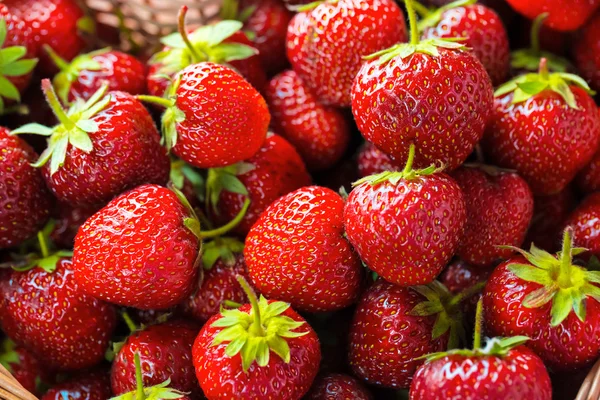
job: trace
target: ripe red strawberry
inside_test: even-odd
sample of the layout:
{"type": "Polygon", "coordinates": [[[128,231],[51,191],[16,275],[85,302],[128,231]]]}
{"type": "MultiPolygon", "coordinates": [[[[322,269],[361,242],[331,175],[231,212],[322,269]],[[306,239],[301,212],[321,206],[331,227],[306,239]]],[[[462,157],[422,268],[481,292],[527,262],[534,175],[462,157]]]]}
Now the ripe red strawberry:
{"type": "Polygon", "coordinates": [[[574,60],[577,68],[581,74],[590,84],[593,89],[598,90],[600,89],[600,30],[600,13],[597,13],[587,22],[578,35],[574,45],[574,60]]]}
{"type": "Polygon", "coordinates": [[[350,129],[348,124],[340,110],[320,104],[295,71],[285,71],[272,79],[265,90],[265,97],[272,115],[272,126],[276,133],[280,134],[296,147],[310,171],[322,170],[332,166],[342,157],[348,145],[350,138],[350,129]]]}
{"type": "Polygon", "coordinates": [[[589,249],[589,254],[600,256],[600,193],[596,192],[587,196],[568,217],[563,225],[573,229],[573,236],[575,245],[589,249]]]}
{"type": "Polygon", "coordinates": [[[600,151],[597,151],[591,160],[577,175],[575,181],[578,189],[582,192],[586,194],[592,193],[600,190],[600,151]]]}
{"type": "Polygon", "coordinates": [[[217,221],[224,223],[233,220],[242,210],[247,197],[250,201],[250,205],[243,218],[233,231],[245,236],[264,210],[274,201],[280,197],[301,187],[311,185],[311,179],[302,160],[294,147],[281,137],[270,133],[260,149],[253,157],[242,163],[220,169],[213,169],[209,170],[206,184],[208,189],[209,197],[217,221]]]}
{"type": "Polygon", "coordinates": [[[174,192],[161,186],[148,184],[140,186],[117,197],[86,221],[76,236],[73,260],[76,279],[82,292],[116,304],[144,309],[159,309],[173,307],[192,293],[198,274],[198,257],[201,247],[199,224],[192,211],[185,206],[174,192]]]}
{"type": "Polygon", "coordinates": [[[200,328],[192,323],[180,320],[174,320],[164,323],[150,326],[142,330],[132,333],[120,349],[113,362],[111,373],[111,385],[114,395],[120,395],[136,389],[135,355],[139,354],[142,370],[144,386],[158,385],[170,378],[170,388],[184,392],[198,394],[200,389],[196,380],[194,367],[192,363],[192,346],[200,328]]]}
{"type": "Polygon", "coordinates": [[[404,165],[396,161],[369,142],[365,142],[363,146],[360,148],[357,159],[359,175],[362,178],[380,173],[386,171],[399,171],[403,169],[404,165]]]}
{"type": "Polygon", "coordinates": [[[110,388],[109,374],[102,370],[87,373],[83,372],[72,378],[64,382],[58,384],[49,389],[41,399],[42,400],[105,400],[113,397],[110,388]]]}
{"type": "Polygon", "coordinates": [[[294,308],[309,312],[337,310],[349,306],[358,298],[362,279],[362,267],[359,258],[343,235],[343,213],[344,201],[338,194],[329,189],[316,186],[311,186],[296,190],[276,200],[265,210],[248,234],[244,254],[252,282],[259,292],[271,298],[279,299],[291,303],[294,308]]]}
{"type": "Polygon", "coordinates": [[[461,293],[468,293],[471,297],[463,303],[463,310],[467,315],[467,317],[473,317],[477,302],[481,296],[483,289],[483,285],[493,270],[488,268],[475,267],[466,263],[465,261],[458,259],[447,266],[437,279],[453,294],[457,295],[461,293]]]}
{"type": "Polygon", "coordinates": [[[53,82],[60,99],[65,104],[72,103],[76,98],[88,99],[106,83],[110,90],[126,92],[133,95],[144,94],[146,85],[146,73],[144,64],[134,57],[125,53],[108,49],[104,49],[85,54],[79,55],[69,62],[63,59],[48,46],[44,49],[49,53],[52,60],[61,71],[54,77],[53,82]]]}
{"type": "Polygon", "coordinates": [[[510,249],[497,247],[506,245],[520,247],[523,242],[533,214],[534,206],[534,198],[526,182],[516,173],[484,165],[468,165],[455,170],[452,175],[460,187],[464,195],[467,213],[466,223],[464,233],[458,249],[458,255],[467,262],[476,266],[487,267],[492,266],[496,260],[507,258],[514,252],[510,249]]]}
{"type": "Polygon", "coordinates": [[[528,183],[535,195],[549,195],[561,191],[592,158],[600,138],[600,115],[594,101],[586,91],[590,89],[582,79],[575,75],[564,73],[549,73],[546,67],[546,61],[542,60],[539,73],[533,73],[520,76],[500,87],[495,94],[494,111],[487,128],[483,143],[483,147],[496,165],[516,170],[528,183]]]}
{"type": "Polygon", "coordinates": [[[534,244],[538,247],[552,253],[560,250],[560,243],[561,231],[565,225],[564,222],[575,207],[575,198],[571,189],[568,187],[563,190],[553,195],[545,196],[536,196],[534,199],[534,212],[528,232],[523,247],[527,248],[534,244]]]}
{"type": "Polygon", "coordinates": [[[374,398],[371,394],[360,382],[348,375],[333,373],[317,378],[310,392],[307,397],[307,400],[342,400],[346,399],[361,400],[371,400],[374,398]]]}
{"type": "Polygon", "coordinates": [[[344,221],[347,236],[366,266],[388,281],[401,286],[410,286],[429,283],[441,272],[457,250],[466,221],[465,200],[458,184],[451,178],[433,167],[426,170],[412,170],[412,162],[415,152],[414,145],[411,145],[409,160],[403,172],[385,172],[358,180],[347,200],[344,211],[344,221]]]}
{"type": "Polygon", "coordinates": [[[600,1],[596,0],[572,0],[565,4],[562,0],[506,0],[515,10],[529,19],[533,19],[543,13],[548,13],[548,17],[545,24],[554,29],[562,31],[572,31],[577,29],[585,23],[585,22],[600,5],[600,1]]]}
{"type": "Polygon", "coordinates": [[[497,85],[504,83],[509,70],[509,44],[506,30],[501,19],[495,11],[490,8],[480,4],[469,4],[470,2],[452,3],[428,14],[419,23],[419,27],[422,31],[423,39],[440,38],[465,38],[464,44],[472,50],[474,54],[481,62],[490,76],[493,84],[497,85]]]}
{"type": "Polygon", "coordinates": [[[75,206],[90,206],[103,205],[115,196],[126,190],[144,183],[166,183],[169,176],[169,158],[159,142],[159,135],[152,119],[145,107],[130,94],[116,91],[106,94],[106,86],[100,89],[88,101],[79,100],[67,111],[63,110],[49,81],[45,79],[42,84],[49,103],[60,122],[57,126],[50,128],[37,124],[27,124],[12,133],[30,133],[49,136],[47,149],[43,152],[35,166],[41,167],[48,186],[59,200],[75,206]]]}
{"type": "Polygon", "coordinates": [[[37,232],[43,225],[50,215],[51,195],[45,188],[44,182],[40,172],[29,164],[36,161],[37,156],[32,148],[23,140],[10,134],[8,129],[0,127],[0,249],[17,246],[37,232]]]}
{"type": "MultiPolygon", "coordinates": [[[[399,44],[370,55],[358,72],[352,88],[352,110],[359,130],[366,139],[393,158],[401,162],[406,161],[410,144],[416,145],[415,165],[421,167],[436,163],[443,163],[447,169],[454,169],[463,163],[481,138],[492,107],[493,91],[489,76],[480,61],[471,53],[465,50],[461,44],[443,39],[431,39],[419,41],[414,13],[409,11],[410,23],[412,27],[411,42],[407,44],[399,44]]],[[[412,1],[406,1],[407,8],[412,11],[412,1]]]]}
{"type": "Polygon", "coordinates": [[[251,302],[235,310],[224,310],[214,316],[204,325],[193,346],[193,358],[198,380],[206,397],[211,399],[232,398],[239,397],[250,400],[277,398],[289,400],[298,400],[307,393],[317,373],[321,355],[318,338],[311,326],[286,303],[279,301],[267,301],[262,295],[259,302],[244,279],[239,280],[251,302]]]}
{"type": "Polygon", "coordinates": [[[311,3],[291,20],[287,34],[287,55],[294,70],[321,103],[341,107],[350,105],[352,83],[363,62],[362,57],[407,40],[405,23],[402,11],[393,0],[341,0],[334,2],[311,3]]]}
{"type": "Polygon", "coordinates": [[[32,393],[38,393],[38,383],[43,382],[48,378],[48,372],[37,358],[23,347],[17,346],[10,339],[5,339],[3,344],[4,350],[0,355],[0,362],[25,389],[32,393]]]}
{"type": "Polygon", "coordinates": [[[75,236],[82,224],[98,210],[95,208],[75,208],[63,203],[59,203],[56,207],[53,218],[56,223],[50,235],[50,237],[57,246],[61,248],[73,248],[75,236]]]}
{"type": "Polygon", "coordinates": [[[530,338],[526,345],[539,355],[547,366],[556,371],[572,371],[592,364],[600,355],[600,304],[597,299],[600,298],[600,288],[596,284],[600,279],[599,272],[589,271],[572,263],[572,256],[579,254],[586,249],[572,247],[572,232],[569,227],[565,232],[562,251],[555,256],[533,246],[530,253],[517,249],[521,255],[514,257],[499,265],[488,279],[483,298],[483,304],[485,312],[486,332],[492,335],[503,336],[523,335],[530,338]]]}

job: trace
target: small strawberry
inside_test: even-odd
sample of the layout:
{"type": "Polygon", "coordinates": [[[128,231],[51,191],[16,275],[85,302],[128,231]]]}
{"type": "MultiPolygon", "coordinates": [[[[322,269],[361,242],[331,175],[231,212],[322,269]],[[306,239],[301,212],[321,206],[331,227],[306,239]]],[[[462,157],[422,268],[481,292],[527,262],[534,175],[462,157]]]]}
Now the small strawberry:
{"type": "Polygon", "coordinates": [[[48,378],[48,371],[45,370],[43,365],[37,358],[24,348],[16,345],[9,339],[5,339],[3,344],[4,350],[0,355],[0,362],[23,387],[30,392],[34,393],[38,393],[38,383],[42,382],[48,378]]]}
{"type": "Polygon", "coordinates": [[[595,90],[600,90],[600,13],[596,13],[586,24],[579,33],[574,45],[574,60],[577,67],[581,74],[590,84],[595,90]]]}
{"type": "Polygon", "coordinates": [[[530,247],[533,244],[542,249],[552,253],[560,250],[560,240],[562,229],[567,218],[576,205],[574,195],[571,189],[568,187],[563,190],[553,195],[545,196],[538,196],[534,197],[534,213],[531,222],[524,244],[524,248],[530,247]]]}
{"type": "Polygon", "coordinates": [[[493,89],[489,76],[480,61],[460,43],[443,39],[430,39],[419,41],[416,17],[413,8],[412,0],[406,1],[411,28],[411,42],[407,44],[398,44],[368,56],[355,78],[352,90],[352,110],[359,130],[366,139],[393,158],[401,162],[406,161],[410,144],[414,143],[416,147],[415,165],[419,167],[442,162],[449,170],[454,169],[463,163],[481,138],[493,105],[493,89]]]}
{"type": "Polygon", "coordinates": [[[348,375],[333,373],[317,378],[310,392],[307,396],[307,400],[343,400],[347,399],[358,400],[372,400],[373,396],[360,382],[348,375]]]}
{"type": "Polygon", "coordinates": [[[515,10],[529,19],[533,19],[543,13],[548,13],[548,17],[545,24],[554,29],[562,31],[572,31],[577,29],[583,25],[586,21],[600,5],[600,0],[570,0],[568,4],[561,0],[506,0],[511,6],[515,10]]]}
{"type": "Polygon", "coordinates": [[[342,157],[350,141],[350,128],[341,111],[334,108],[320,104],[295,71],[285,71],[272,79],[265,90],[265,97],[272,115],[272,125],[274,130],[288,140],[298,151],[311,171],[323,170],[332,166],[342,157]]]}
{"type": "Polygon", "coordinates": [[[573,228],[573,236],[575,245],[589,249],[589,254],[600,256],[600,193],[596,192],[587,196],[575,209],[568,217],[564,223],[564,226],[573,228]]]}
{"type": "Polygon", "coordinates": [[[159,143],[159,135],[152,119],[145,107],[131,95],[123,92],[106,92],[107,86],[103,86],[88,101],[78,100],[66,112],[62,107],[49,80],[43,80],[42,86],[49,103],[59,121],[58,125],[52,128],[36,124],[27,124],[12,133],[30,133],[49,136],[47,149],[43,152],[35,166],[41,167],[48,186],[59,200],[74,206],[92,206],[103,205],[115,196],[126,190],[144,183],[166,183],[169,176],[169,160],[165,151],[159,143]]]}
{"type": "Polygon", "coordinates": [[[66,381],[58,384],[49,389],[40,400],[106,400],[112,397],[110,386],[109,373],[103,371],[95,371],[86,373],[82,372],[66,381]]]}
{"type": "Polygon", "coordinates": [[[286,303],[279,301],[267,301],[263,296],[258,300],[249,285],[242,277],[237,278],[251,302],[235,310],[224,310],[214,316],[204,325],[193,346],[193,357],[197,377],[204,393],[209,399],[234,398],[240,397],[248,400],[272,398],[291,400],[298,400],[307,393],[317,373],[321,355],[318,338],[311,326],[286,303]]]}
{"type": "Polygon", "coordinates": [[[322,1],[311,3],[299,9],[301,12],[294,16],[288,27],[287,38],[287,55],[294,70],[322,104],[342,107],[351,105],[351,91],[352,83],[363,62],[362,57],[407,40],[404,16],[398,5],[393,0],[341,0],[339,1],[322,1]]]}
{"type": "Polygon", "coordinates": [[[344,236],[343,217],[344,201],[338,194],[329,189],[316,186],[311,186],[296,190],[274,201],[261,215],[247,236],[244,254],[252,282],[259,292],[271,298],[276,298],[291,303],[294,308],[309,312],[337,310],[349,306],[358,298],[363,274],[360,260],[344,236]]]}
{"type": "Polygon", "coordinates": [[[458,184],[446,174],[440,172],[434,166],[423,170],[412,170],[412,163],[415,153],[415,146],[411,144],[409,159],[403,171],[399,172],[385,172],[367,177],[357,181],[347,200],[344,211],[344,221],[347,236],[366,266],[388,281],[401,286],[408,286],[431,283],[453,256],[458,247],[466,221],[465,200],[458,184]]]}
{"type": "Polygon", "coordinates": [[[360,148],[357,159],[359,175],[362,178],[387,171],[400,171],[403,169],[404,165],[396,161],[369,142],[365,142],[363,146],[360,148]]]}
{"type": "Polygon", "coordinates": [[[590,162],[584,167],[580,170],[576,177],[575,182],[578,189],[582,192],[586,194],[592,193],[600,190],[600,151],[596,151],[596,152],[590,162]]]}
{"type": "Polygon", "coordinates": [[[481,62],[489,74],[494,85],[504,83],[509,70],[509,44],[506,30],[501,19],[493,9],[480,4],[474,4],[475,0],[462,0],[453,2],[434,11],[430,11],[423,17],[418,26],[424,39],[440,38],[444,39],[459,38],[465,38],[464,44],[472,50],[474,54],[481,62]]]}
{"type": "Polygon", "coordinates": [[[183,196],[161,186],[148,184],[140,186],[117,197],[86,221],[76,236],[73,260],[76,280],[81,291],[112,303],[144,309],[159,309],[173,307],[192,293],[198,274],[198,256],[201,249],[200,224],[183,196]]]}
{"type": "Polygon", "coordinates": [[[572,263],[572,256],[582,253],[587,249],[572,248],[572,229],[565,229],[562,251],[554,256],[533,246],[529,252],[514,248],[522,255],[514,257],[499,265],[488,279],[483,298],[483,304],[485,312],[486,332],[500,336],[523,335],[530,338],[526,345],[540,356],[548,367],[556,371],[572,371],[592,364],[600,355],[600,288],[596,284],[600,279],[600,274],[595,271],[589,271],[572,263]]]}
{"type": "Polygon", "coordinates": [[[589,88],[585,82],[576,75],[565,73],[549,73],[544,58],[540,64],[540,72],[522,75],[501,86],[495,93],[494,110],[483,141],[483,148],[497,166],[516,170],[528,183],[535,195],[549,195],[561,191],[592,158],[600,138],[600,115],[594,101],[587,92],[589,88]]]}
{"type": "Polygon", "coordinates": [[[45,188],[43,179],[39,171],[29,164],[35,162],[37,156],[33,149],[23,140],[10,134],[8,129],[0,127],[0,249],[18,246],[25,240],[34,235],[44,224],[50,215],[51,195],[45,188]]]}
{"type": "Polygon", "coordinates": [[[97,211],[97,208],[82,208],[72,207],[67,204],[59,203],[56,207],[55,213],[52,215],[55,221],[55,225],[50,235],[53,242],[58,246],[62,248],[73,248],[75,237],[79,229],[85,222],[89,218],[97,211]]]}

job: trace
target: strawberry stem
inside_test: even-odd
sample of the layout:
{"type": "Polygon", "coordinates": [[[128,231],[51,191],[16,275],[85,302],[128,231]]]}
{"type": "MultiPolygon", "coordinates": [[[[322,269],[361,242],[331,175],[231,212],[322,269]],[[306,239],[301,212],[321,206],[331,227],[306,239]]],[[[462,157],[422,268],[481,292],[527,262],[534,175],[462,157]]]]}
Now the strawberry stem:
{"type": "Polygon", "coordinates": [[[133,321],[130,316],[126,311],[122,311],[121,314],[121,316],[126,324],[131,333],[133,333],[137,330],[137,326],[136,325],[133,321]]]}
{"type": "Polygon", "coordinates": [[[228,307],[231,308],[238,308],[242,306],[243,305],[239,303],[231,300],[224,300],[223,304],[228,307]]]}
{"type": "Polygon", "coordinates": [[[482,281],[484,282],[479,282],[462,291],[455,296],[451,298],[448,304],[450,307],[455,306],[462,302],[463,300],[467,299],[480,292],[486,285],[486,281],[482,281]]]}
{"type": "Polygon", "coordinates": [[[403,170],[403,174],[407,175],[408,174],[412,171],[413,161],[414,163],[415,151],[415,147],[414,143],[411,143],[409,147],[409,153],[407,161],[405,166],[403,170]]]}
{"type": "Polygon", "coordinates": [[[191,42],[186,31],[185,22],[185,17],[189,8],[184,4],[179,11],[178,20],[178,30],[184,42],[188,48],[195,64],[196,63],[203,61],[203,57],[202,59],[191,42]]]}
{"type": "Polygon", "coordinates": [[[422,18],[424,18],[430,15],[431,11],[425,6],[419,2],[414,0],[412,1],[413,7],[418,15],[422,18]]]}
{"type": "Polygon", "coordinates": [[[568,288],[573,286],[570,272],[572,260],[572,227],[567,227],[564,232],[563,237],[563,241],[561,254],[559,271],[557,279],[558,284],[562,288],[568,288]]]}
{"type": "Polygon", "coordinates": [[[544,79],[548,79],[549,77],[549,72],[547,64],[547,59],[545,58],[541,58],[540,61],[539,68],[539,72],[538,72],[544,79]]]}
{"type": "Polygon", "coordinates": [[[544,21],[548,16],[548,13],[542,13],[535,18],[532,24],[530,35],[530,45],[531,49],[534,53],[539,54],[540,50],[540,45],[539,36],[542,25],[544,21]]]}
{"type": "Polygon", "coordinates": [[[57,67],[62,71],[66,71],[69,67],[69,63],[58,55],[53,49],[52,47],[44,43],[43,48],[57,67]]]}
{"type": "Polygon", "coordinates": [[[409,20],[410,34],[410,44],[415,45],[420,43],[417,17],[414,5],[414,0],[405,0],[405,4],[407,11],[409,20]]]}
{"type": "Polygon", "coordinates": [[[479,299],[476,309],[475,326],[473,344],[473,349],[476,350],[481,348],[481,336],[483,320],[483,300],[479,299]]]}
{"type": "Polygon", "coordinates": [[[146,399],[145,395],[144,388],[142,373],[140,357],[137,351],[134,356],[135,372],[137,389],[136,390],[136,400],[144,400],[146,399]]]}
{"type": "Polygon", "coordinates": [[[49,79],[43,79],[41,84],[44,95],[54,114],[60,122],[60,123],[64,125],[67,130],[75,129],[75,124],[70,119],[65,112],[49,79]]]}
{"type": "Polygon", "coordinates": [[[235,218],[226,224],[218,228],[212,230],[206,231],[200,231],[201,238],[206,239],[224,235],[239,224],[244,217],[248,209],[250,204],[250,200],[246,197],[242,208],[235,218]]]}
{"type": "Polygon", "coordinates": [[[260,312],[258,301],[255,293],[246,280],[243,276],[239,275],[236,278],[249,299],[252,309],[252,313],[254,317],[254,321],[249,328],[249,333],[259,336],[264,337],[266,333],[262,325],[261,317],[260,312]]]}
{"type": "Polygon", "coordinates": [[[42,255],[43,258],[47,258],[49,255],[49,251],[46,239],[46,236],[42,230],[37,233],[37,237],[39,242],[40,248],[42,255]]]}
{"type": "Polygon", "coordinates": [[[157,97],[159,96],[143,95],[137,95],[136,98],[141,101],[146,102],[167,108],[171,107],[174,105],[173,101],[165,98],[157,97]]]}

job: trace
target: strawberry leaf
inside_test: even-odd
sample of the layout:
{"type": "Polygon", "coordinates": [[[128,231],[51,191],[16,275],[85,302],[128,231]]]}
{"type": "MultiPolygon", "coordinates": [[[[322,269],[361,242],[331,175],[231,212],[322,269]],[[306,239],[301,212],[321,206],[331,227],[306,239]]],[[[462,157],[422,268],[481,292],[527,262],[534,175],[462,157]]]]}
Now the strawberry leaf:
{"type": "Polygon", "coordinates": [[[17,60],[21,58],[26,54],[27,50],[24,46],[11,46],[13,47],[4,48],[0,50],[0,58],[3,64],[10,64],[17,60]]]}
{"type": "Polygon", "coordinates": [[[18,90],[13,83],[3,76],[0,76],[0,96],[11,100],[20,101],[20,94],[18,90]]]}
{"type": "Polygon", "coordinates": [[[215,47],[211,53],[211,61],[218,63],[227,62],[246,59],[259,53],[257,49],[243,44],[235,43],[224,43],[215,47]]]}
{"type": "Polygon", "coordinates": [[[37,59],[23,59],[4,65],[0,69],[0,74],[5,76],[14,77],[23,75],[28,73],[32,71],[36,65],[38,61],[37,59]]]}
{"type": "Polygon", "coordinates": [[[30,123],[25,125],[24,125],[19,128],[12,131],[11,134],[15,135],[22,134],[33,134],[45,136],[51,136],[53,132],[53,129],[36,123],[30,123]]]}

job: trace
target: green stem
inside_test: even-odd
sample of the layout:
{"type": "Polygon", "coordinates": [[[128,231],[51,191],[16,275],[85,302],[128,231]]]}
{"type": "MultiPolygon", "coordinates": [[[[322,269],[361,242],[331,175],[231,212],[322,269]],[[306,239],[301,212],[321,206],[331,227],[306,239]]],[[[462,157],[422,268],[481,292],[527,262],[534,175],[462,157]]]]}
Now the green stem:
{"type": "Polygon", "coordinates": [[[539,54],[541,49],[540,48],[539,36],[542,25],[544,21],[548,16],[548,13],[542,13],[535,18],[532,24],[530,35],[530,45],[531,49],[534,53],[539,54]]]}
{"type": "Polygon", "coordinates": [[[156,96],[146,95],[137,95],[136,97],[138,100],[161,106],[167,108],[172,107],[175,103],[171,100],[167,99],[156,96]]]}
{"type": "Polygon", "coordinates": [[[242,304],[229,300],[224,300],[223,304],[228,307],[230,308],[234,308],[236,309],[242,306],[242,304]]]}
{"type": "Polygon", "coordinates": [[[558,281],[560,287],[565,288],[571,287],[572,285],[570,274],[570,272],[572,261],[572,234],[573,232],[571,227],[567,227],[564,232],[563,237],[562,252],[561,250],[560,264],[557,281],[558,281]]]}
{"type": "Polygon", "coordinates": [[[62,71],[69,69],[70,65],[67,61],[60,57],[49,45],[45,44],[44,43],[43,48],[50,57],[56,66],[62,71]]]}
{"type": "Polygon", "coordinates": [[[43,258],[47,258],[49,255],[49,251],[46,239],[44,232],[40,231],[37,233],[37,237],[39,242],[40,248],[42,255],[43,258]]]}
{"type": "Polygon", "coordinates": [[[137,330],[137,326],[136,325],[133,321],[129,315],[126,311],[122,311],[121,314],[121,316],[126,324],[131,333],[133,333],[137,330]]]}
{"type": "Polygon", "coordinates": [[[483,321],[483,300],[479,299],[476,309],[475,326],[473,344],[473,349],[476,350],[481,348],[481,337],[483,321]]]}
{"type": "Polygon", "coordinates": [[[455,306],[467,299],[480,292],[486,286],[486,281],[482,281],[484,282],[479,282],[462,291],[456,295],[451,298],[449,302],[449,306],[455,306]]]}
{"type": "Polygon", "coordinates": [[[540,60],[539,69],[538,73],[543,77],[541,78],[548,79],[549,77],[549,72],[547,64],[547,59],[545,58],[541,58],[540,60]]]}
{"type": "Polygon", "coordinates": [[[414,8],[416,12],[421,18],[425,18],[431,14],[431,12],[427,7],[420,3],[414,0],[412,2],[414,8]]]}
{"type": "Polygon", "coordinates": [[[141,365],[140,357],[137,351],[134,356],[135,372],[137,389],[136,390],[136,400],[146,400],[144,389],[143,379],[141,365]]]}
{"type": "Polygon", "coordinates": [[[70,119],[65,112],[49,79],[42,79],[42,89],[46,99],[56,117],[65,128],[69,130],[75,128],[75,124],[70,119]]]}
{"type": "Polygon", "coordinates": [[[184,42],[188,48],[193,59],[194,63],[198,63],[204,60],[198,53],[193,45],[189,39],[186,29],[185,22],[185,17],[187,13],[188,7],[184,4],[179,11],[178,20],[178,30],[184,42]]]}
{"type": "Polygon", "coordinates": [[[222,236],[238,225],[244,217],[249,207],[250,203],[249,198],[246,198],[242,208],[235,218],[226,224],[218,228],[212,230],[206,231],[201,231],[201,237],[204,239],[213,238],[218,236],[222,236]]]}
{"type": "Polygon", "coordinates": [[[410,34],[410,44],[415,45],[420,42],[417,17],[415,10],[414,4],[414,0],[405,0],[405,4],[407,11],[409,20],[410,34]]]}
{"type": "Polygon", "coordinates": [[[411,172],[414,160],[415,154],[415,147],[414,143],[411,143],[409,147],[409,153],[407,161],[403,170],[403,174],[407,174],[411,172]]]}
{"type": "Polygon", "coordinates": [[[262,324],[259,306],[258,302],[257,297],[254,291],[243,276],[239,275],[238,274],[237,279],[240,285],[246,294],[250,302],[252,308],[252,312],[254,317],[254,321],[250,327],[249,331],[257,336],[265,336],[265,332],[262,324]]]}

